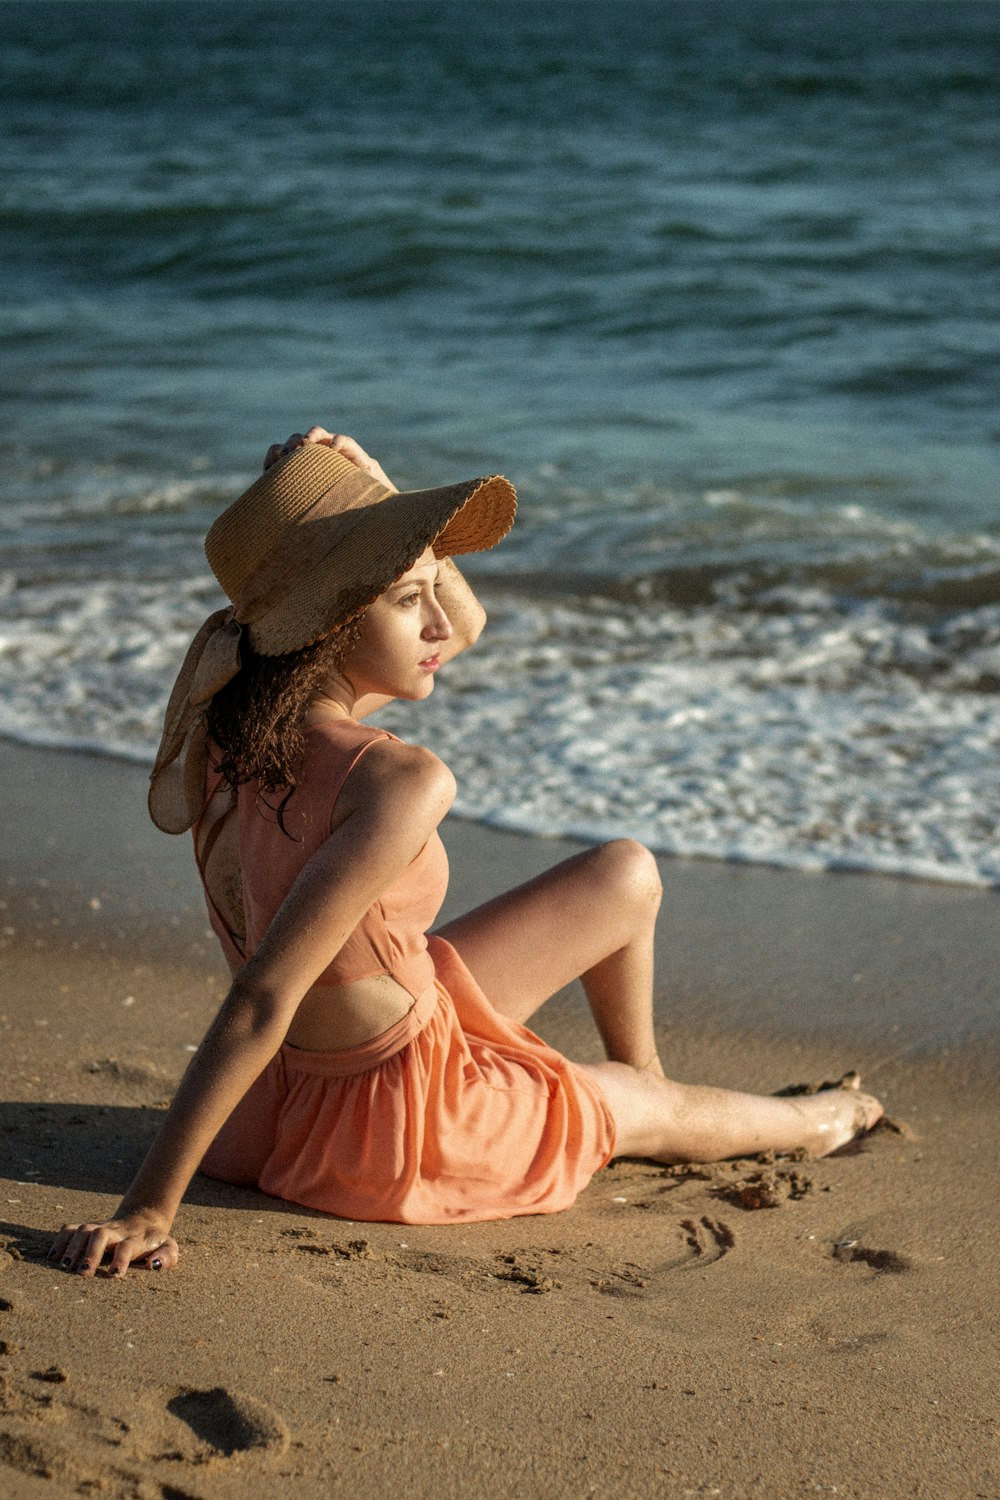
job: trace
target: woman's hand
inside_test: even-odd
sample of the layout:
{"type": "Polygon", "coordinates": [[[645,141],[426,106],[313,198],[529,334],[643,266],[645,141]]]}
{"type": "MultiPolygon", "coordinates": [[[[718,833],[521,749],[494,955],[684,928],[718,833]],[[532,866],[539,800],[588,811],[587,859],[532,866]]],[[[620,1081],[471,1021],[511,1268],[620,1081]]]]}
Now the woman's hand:
{"type": "Polygon", "coordinates": [[[48,1253],[48,1259],[59,1262],[64,1269],[92,1277],[110,1251],[112,1257],[106,1271],[109,1276],[123,1276],[130,1265],[140,1263],[153,1270],[171,1269],[179,1259],[178,1245],[168,1232],[169,1224],[151,1215],[136,1213],[115,1218],[104,1222],[63,1226],[48,1253]]]}
{"type": "Polygon", "coordinates": [[[282,444],[272,444],[265,455],[263,467],[265,471],[281,458],[296,449],[310,443],[319,444],[333,448],[395,493],[396,488],[385,474],[380,465],[351,437],[339,434],[332,434],[314,424],[306,434],[294,433],[282,444]]]}
{"type": "Polygon", "coordinates": [[[438,581],[434,591],[441,606],[451,623],[452,632],[450,639],[444,642],[441,649],[442,662],[453,661],[458,654],[476,644],[486,623],[486,612],[469,586],[469,580],[458,570],[453,557],[442,557],[438,569],[438,581]]]}

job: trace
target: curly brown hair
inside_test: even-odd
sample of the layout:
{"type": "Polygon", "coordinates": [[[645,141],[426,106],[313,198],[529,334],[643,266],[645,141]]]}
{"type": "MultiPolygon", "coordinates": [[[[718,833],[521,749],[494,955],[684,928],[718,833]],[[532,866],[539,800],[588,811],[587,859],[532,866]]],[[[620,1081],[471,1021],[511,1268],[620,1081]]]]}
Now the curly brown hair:
{"type": "Polygon", "coordinates": [[[236,676],[213,697],[205,713],[209,737],[216,750],[215,764],[226,784],[234,790],[241,784],[256,780],[261,794],[284,793],[276,810],[279,824],[284,828],[282,813],[296,785],[296,774],[304,746],[302,722],[316,692],[333,671],[338,670],[359,636],[362,614],[296,652],[271,657],[255,652],[245,637],[241,646],[241,666],[236,676]]]}

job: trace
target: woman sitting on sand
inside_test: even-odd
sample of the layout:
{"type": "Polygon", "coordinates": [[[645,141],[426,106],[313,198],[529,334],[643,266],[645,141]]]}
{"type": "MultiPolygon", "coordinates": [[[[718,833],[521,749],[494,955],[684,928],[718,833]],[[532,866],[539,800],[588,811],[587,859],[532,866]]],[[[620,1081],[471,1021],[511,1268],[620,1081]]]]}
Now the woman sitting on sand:
{"type": "Polygon", "coordinates": [[[92,1275],[109,1256],[112,1276],[137,1263],[164,1270],[178,1261],[170,1225],[195,1170],[351,1220],[441,1224],[561,1210],[613,1155],[704,1161],[768,1150],[830,1152],[873,1124],[881,1112],[874,1098],[844,1087],[797,1099],[758,1096],[667,1081],[657,1054],[652,1021],[653,930],[661,892],[654,857],[631,839],[596,847],[427,935],[445,895],[448,865],[437,829],[455,794],[452,773],[432,754],[361,722],[390,698],[426,699],[438,669],[477,638],[485,616],[450,556],[496,545],[514,522],[515,493],[500,476],[401,495],[353,440],[314,429],[268,451],[264,475],[213,524],[205,544],[210,563],[234,607],[215,613],[197,633],[173,691],[149,794],[152,819],[170,833],[192,829],[210,916],[234,979],[116,1216],[105,1223],[63,1226],[49,1255],[80,1275],[92,1275]],[[574,1065],[522,1025],[549,996],[580,976],[609,1061],[574,1065]]]}

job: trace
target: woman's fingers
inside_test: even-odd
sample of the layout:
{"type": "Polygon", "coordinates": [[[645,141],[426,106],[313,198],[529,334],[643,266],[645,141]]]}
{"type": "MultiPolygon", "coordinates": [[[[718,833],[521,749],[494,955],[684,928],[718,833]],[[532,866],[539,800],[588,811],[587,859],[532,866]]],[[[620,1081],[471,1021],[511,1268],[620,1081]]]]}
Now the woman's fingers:
{"type": "Polygon", "coordinates": [[[395,487],[385,474],[378,462],[369,455],[356,440],[347,435],[337,434],[332,436],[330,444],[336,451],[341,453],[387,488],[395,491],[395,487]]]}
{"type": "Polygon", "coordinates": [[[361,446],[356,440],[346,434],[334,434],[317,425],[312,425],[305,434],[293,432],[283,444],[272,444],[266,452],[263,466],[265,471],[281,458],[307,444],[318,444],[330,447],[340,453],[389,489],[395,488],[378,463],[361,446]]]}
{"type": "Polygon", "coordinates": [[[175,1241],[168,1237],[159,1244],[151,1248],[146,1237],[127,1237],[116,1246],[107,1270],[108,1275],[116,1277],[124,1276],[130,1265],[142,1265],[146,1268],[158,1271],[172,1269],[179,1259],[179,1251],[175,1241]]]}
{"type": "Polygon", "coordinates": [[[268,469],[273,463],[298,449],[303,449],[307,443],[318,443],[342,455],[391,490],[397,489],[380,463],[365,452],[361,444],[342,432],[327,432],[326,428],[311,427],[308,432],[295,432],[282,443],[272,443],[264,457],[264,468],[268,469]]]}
{"type": "Polygon", "coordinates": [[[99,1232],[102,1226],[91,1224],[64,1225],[55,1240],[48,1254],[49,1260],[58,1260],[63,1267],[69,1270],[79,1269],[83,1259],[89,1264],[91,1259],[90,1248],[91,1239],[99,1232]]]}
{"type": "Polygon", "coordinates": [[[102,1263],[107,1246],[111,1236],[109,1229],[102,1225],[93,1228],[85,1240],[77,1260],[72,1268],[78,1274],[85,1276],[93,1276],[102,1263]]]}
{"type": "Polygon", "coordinates": [[[61,1256],[61,1264],[68,1269],[74,1268],[83,1252],[84,1247],[95,1226],[91,1225],[70,1226],[70,1236],[61,1256]]]}
{"type": "Polygon", "coordinates": [[[179,1251],[176,1241],[150,1222],[141,1218],[124,1221],[110,1221],[100,1224],[66,1225],[58,1234],[48,1254],[49,1260],[58,1261],[63,1269],[90,1278],[100,1271],[105,1257],[110,1254],[110,1262],[106,1269],[108,1275],[119,1277],[125,1274],[130,1265],[141,1263],[146,1268],[157,1270],[171,1269],[178,1263],[179,1251]]]}
{"type": "Polygon", "coordinates": [[[345,434],[333,434],[329,445],[360,467],[367,468],[373,461],[367,453],[356,440],[345,434]]]}
{"type": "Polygon", "coordinates": [[[282,444],[272,444],[266,452],[263,466],[265,471],[281,458],[298,448],[310,443],[320,443],[330,446],[334,445],[332,435],[323,428],[313,425],[306,434],[294,433],[282,444]]]}
{"type": "Polygon", "coordinates": [[[53,1242],[48,1253],[47,1258],[52,1261],[60,1260],[77,1226],[63,1226],[53,1242]]]}
{"type": "MultiPolygon", "coordinates": [[[[154,1249],[145,1251],[138,1259],[142,1261],[145,1268],[156,1271],[163,1271],[172,1269],[177,1265],[179,1258],[179,1247],[174,1239],[167,1237],[154,1249]]],[[[114,1261],[112,1261],[112,1271],[114,1268],[114,1261]]]]}

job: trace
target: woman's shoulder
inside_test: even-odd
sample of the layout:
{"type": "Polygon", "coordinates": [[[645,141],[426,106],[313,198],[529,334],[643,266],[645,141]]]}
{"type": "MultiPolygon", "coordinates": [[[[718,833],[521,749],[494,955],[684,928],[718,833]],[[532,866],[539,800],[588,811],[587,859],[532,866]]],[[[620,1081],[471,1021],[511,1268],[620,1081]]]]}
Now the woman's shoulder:
{"type": "Polygon", "coordinates": [[[307,765],[317,769],[324,763],[336,762],[357,790],[365,796],[410,795],[417,793],[454,796],[454,778],[444,761],[426,747],[401,739],[384,729],[349,718],[325,718],[306,729],[307,765]]]}
{"type": "Polygon", "coordinates": [[[456,787],[451,771],[433,752],[423,746],[404,741],[386,731],[354,723],[352,733],[338,724],[326,742],[333,749],[353,750],[349,774],[344,783],[344,794],[366,803],[403,803],[412,808],[416,802],[431,807],[442,806],[441,816],[454,799],[456,787]]]}

